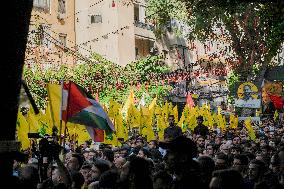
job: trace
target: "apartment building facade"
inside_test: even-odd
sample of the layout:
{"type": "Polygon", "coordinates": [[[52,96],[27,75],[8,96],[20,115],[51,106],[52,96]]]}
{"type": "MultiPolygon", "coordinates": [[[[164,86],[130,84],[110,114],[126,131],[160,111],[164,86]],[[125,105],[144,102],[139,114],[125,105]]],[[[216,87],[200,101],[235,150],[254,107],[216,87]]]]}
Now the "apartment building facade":
{"type": "Polygon", "coordinates": [[[185,55],[185,61],[189,62],[187,50],[180,47],[186,47],[186,42],[177,38],[174,34],[169,34],[162,39],[157,40],[153,31],[154,27],[146,18],[146,4],[145,0],[138,0],[133,3],[127,4],[123,1],[111,0],[98,0],[100,1],[88,0],[84,1],[76,0],[76,25],[76,40],[79,52],[86,56],[90,56],[92,52],[98,53],[105,58],[122,66],[139,59],[145,57],[151,53],[155,53],[164,54],[166,63],[170,65],[174,63],[177,64],[178,60],[177,49],[185,55]]]}
{"type": "Polygon", "coordinates": [[[33,64],[35,63],[43,67],[58,66],[61,64],[65,64],[69,66],[75,65],[77,58],[73,55],[72,51],[76,51],[75,44],[75,19],[74,15],[75,11],[75,0],[33,0],[33,7],[31,19],[29,28],[29,32],[27,48],[26,55],[26,64],[33,64]]]}

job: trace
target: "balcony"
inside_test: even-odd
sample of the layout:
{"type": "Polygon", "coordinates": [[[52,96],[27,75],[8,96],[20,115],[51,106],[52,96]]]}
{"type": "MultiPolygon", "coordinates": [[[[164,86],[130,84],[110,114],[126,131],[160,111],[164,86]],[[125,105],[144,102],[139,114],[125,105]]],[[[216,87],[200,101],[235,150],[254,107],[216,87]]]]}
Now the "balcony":
{"type": "Polygon", "coordinates": [[[149,24],[138,21],[135,21],[134,25],[137,27],[148,30],[153,31],[154,31],[154,26],[153,26],[149,24]]]}
{"type": "Polygon", "coordinates": [[[150,25],[151,24],[144,23],[140,21],[135,21],[134,23],[135,29],[134,27],[135,36],[139,38],[154,40],[155,40],[155,36],[153,30],[154,32],[154,26],[150,25]]]}

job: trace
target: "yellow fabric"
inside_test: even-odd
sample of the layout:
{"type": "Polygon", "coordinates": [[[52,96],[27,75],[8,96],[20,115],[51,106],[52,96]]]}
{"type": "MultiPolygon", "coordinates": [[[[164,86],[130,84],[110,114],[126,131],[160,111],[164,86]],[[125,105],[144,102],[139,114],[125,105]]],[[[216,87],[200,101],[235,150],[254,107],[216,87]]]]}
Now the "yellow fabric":
{"type": "Polygon", "coordinates": [[[273,117],[275,121],[278,119],[279,115],[278,111],[276,110],[273,117]]]}
{"type": "Polygon", "coordinates": [[[21,143],[21,148],[24,150],[28,148],[29,148],[30,144],[30,141],[27,134],[28,134],[29,130],[29,126],[27,122],[25,117],[23,116],[21,112],[18,112],[17,125],[17,133],[18,141],[22,142],[21,143]]]}
{"type": "Polygon", "coordinates": [[[236,116],[232,114],[230,114],[230,128],[235,129],[237,128],[238,124],[238,116],[236,116]]]}
{"type": "Polygon", "coordinates": [[[39,125],[37,116],[35,114],[33,109],[31,105],[30,106],[29,110],[27,114],[27,118],[26,119],[29,125],[29,132],[33,133],[37,133],[39,128],[39,125]]]}
{"type": "Polygon", "coordinates": [[[125,116],[127,120],[127,110],[128,111],[130,107],[134,105],[134,100],[135,98],[133,89],[130,89],[130,92],[128,97],[122,109],[123,116],[125,116]]]}
{"type": "Polygon", "coordinates": [[[58,129],[60,125],[60,119],[61,103],[62,93],[62,89],[61,85],[55,84],[50,84],[50,82],[47,86],[48,95],[50,111],[52,120],[53,120],[53,125],[55,125],[58,129]]]}
{"type": "Polygon", "coordinates": [[[175,123],[178,123],[178,110],[176,105],[172,110],[171,114],[174,115],[175,121],[175,123]]]}
{"type": "MultiPolygon", "coordinates": [[[[75,141],[77,140],[79,145],[83,143],[87,140],[90,140],[91,138],[85,126],[81,125],[68,122],[66,126],[68,129],[69,135],[69,139],[71,138],[75,139],[75,141]]],[[[64,130],[65,124],[64,122],[63,124],[63,129],[61,130],[64,130]]],[[[61,133],[64,134],[64,132],[61,133]]],[[[67,138],[66,140],[68,140],[67,138]]]]}
{"type": "Polygon", "coordinates": [[[255,141],[256,140],[256,136],[251,124],[251,118],[247,118],[244,123],[245,123],[245,126],[248,132],[248,135],[251,140],[255,141]]]}
{"type": "Polygon", "coordinates": [[[156,105],[157,99],[157,97],[155,97],[152,101],[149,106],[149,110],[151,111],[156,105]]]}

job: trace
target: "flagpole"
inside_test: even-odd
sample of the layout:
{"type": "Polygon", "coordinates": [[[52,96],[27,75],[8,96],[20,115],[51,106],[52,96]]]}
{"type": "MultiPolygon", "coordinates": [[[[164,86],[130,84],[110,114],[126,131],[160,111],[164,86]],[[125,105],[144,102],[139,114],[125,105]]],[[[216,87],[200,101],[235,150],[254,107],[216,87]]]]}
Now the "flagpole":
{"type": "Polygon", "coordinates": [[[66,127],[68,120],[68,112],[69,108],[70,96],[71,83],[69,80],[68,93],[67,107],[66,110],[66,120],[64,130],[63,144],[63,148],[65,148],[66,136],[67,125],[66,127]]]}
{"type": "Polygon", "coordinates": [[[60,118],[60,124],[59,128],[60,126],[59,137],[60,135],[59,140],[59,144],[62,145],[62,137],[61,139],[62,133],[62,113],[63,99],[63,88],[64,80],[61,80],[61,103],[60,118]]]}

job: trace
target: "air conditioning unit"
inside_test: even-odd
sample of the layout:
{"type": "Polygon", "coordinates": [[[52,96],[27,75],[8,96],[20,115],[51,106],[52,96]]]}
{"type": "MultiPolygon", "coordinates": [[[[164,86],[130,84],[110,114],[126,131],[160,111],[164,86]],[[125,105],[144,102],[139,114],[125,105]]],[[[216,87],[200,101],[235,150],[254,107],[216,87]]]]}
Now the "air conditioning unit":
{"type": "Polygon", "coordinates": [[[65,19],[66,15],[65,13],[58,13],[57,17],[60,21],[61,20],[65,19]]]}

